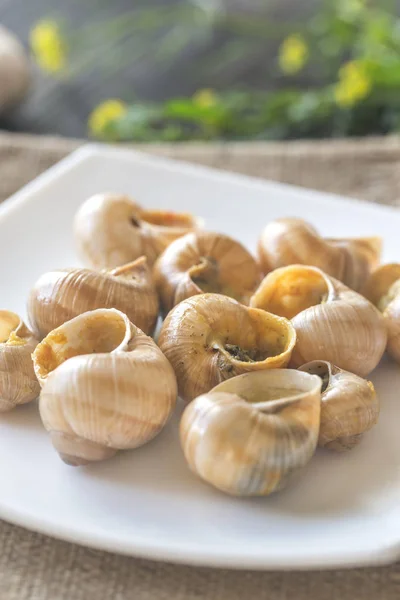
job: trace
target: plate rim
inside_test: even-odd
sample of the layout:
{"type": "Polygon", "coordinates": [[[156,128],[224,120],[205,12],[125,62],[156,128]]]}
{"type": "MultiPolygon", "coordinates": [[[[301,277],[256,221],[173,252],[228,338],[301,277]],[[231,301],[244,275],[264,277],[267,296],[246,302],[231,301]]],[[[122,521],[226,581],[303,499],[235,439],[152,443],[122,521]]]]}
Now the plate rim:
{"type": "Polygon", "coordinates": [[[222,181],[226,180],[258,187],[267,186],[270,190],[274,189],[310,196],[318,196],[328,202],[336,202],[344,206],[355,203],[372,212],[380,213],[385,212],[389,215],[399,214],[399,207],[381,204],[335,193],[322,191],[259,177],[248,175],[214,167],[149,153],[135,148],[122,148],[100,143],[87,143],[76,149],[29,182],[6,199],[0,205],[0,219],[26,202],[31,201],[30,196],[50,184],[56,175],[65,173],[79,163],[97,156],[105,156],[110,155],[142,162],[144,164],[155,165],[170,170],[176,171],[190,175],[202,175],[222,181]]]}
{"type": "Polygon", "coordinates": [[[220,569],[267,571],[307,571],[345,569],[388,565],[397,561],[400,555],[400,541],[393,541],[385,545],[377,546],[376,550],[371,551],[362,549],[358,552],[342,553],[333,557],[322,555],[316,549],[313,560],[307,555],[306,560],[298,553],[292,555],[284,562],[282,558],[277,559],[271,552],[268,556],[264,554],[255,556],[237,552],[229,554],[223,552],[213,553],[205,550],[188,553],[186,549],[168,548],[164,545],[134,540],[127,542],[118,541],[112,538],[106,540],[101,536],[93,534],[81,534],[64,526],[57,527],[40,519],[14,511],[8,507],[4,509],[0,502],[0,518],[9,523],[37,533],[51,537],[55,539],[89,548],[131,557],[173,564],[220,569]]]}

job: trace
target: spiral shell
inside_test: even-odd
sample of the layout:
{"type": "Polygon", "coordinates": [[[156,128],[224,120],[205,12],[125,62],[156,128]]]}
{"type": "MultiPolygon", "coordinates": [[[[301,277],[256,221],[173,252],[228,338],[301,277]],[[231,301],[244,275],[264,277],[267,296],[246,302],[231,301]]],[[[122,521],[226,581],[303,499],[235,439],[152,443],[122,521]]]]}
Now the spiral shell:
{"type": "Polygon", "coordinates": [[[38,342],[17,314],[4,310],[0,310],[0,413],[13,409],[16,405],[28,403],[38,397],[40,391],[40,387],[34,371],[31,355],[38,342]]]}
{"type": "Polygon", "coordinates": [[[206,292],[223,294],[234,298],[242,303],[247,304],[261,280],[261,273],[255,260],[251,255],[240,243],[225,235],[217,233],[199,231],[194,233],[190,233],[172,242],[159,258],[155,265],[154,272],[156,282],[164,312],[168,313],[173,307],[181,301],[192,296],[206,292]]]}
{"type": "Polygon", "coordinates": [[[155,343],[131,322],[122,312],[112,309],[99,309],[78,316],[54,330],[38,345],[33,355],[35,371],[42,388],[39,405],[41,418],[45,427],[50,433],[53,444],[63,460],[72,465],[79,465],[108,458],[118,450],[135,448],[144,444],[156,436],[165,425],[175,405],[177,393],[176,381],[172,368],[155,343]]]}
{"type": "Polygon", "coordinates": [[[365,432],[371,429],[378,422],[380,407],[379,399],[372,383],[325,361],[313,361],[301,366],[299,370],[319,376],[322,380],[321,411],[321,420],[318,445],[339,452],[349,450],[356,446],[361,440],[365,432]]]}
{"type": "Polygon", "coordinates": [[[392,263],[380,267],[372,273],[361,292],[382,312],[385,322],[388,334],[387,351],[400,365],[400,264],[392,263]]]}
{"type": "Polygon", "coordinates": [[[270,222],[263,231],[258,244],[259,259],[262,269],[266,273],[278,268],[295,264],[303,264],[317,267],[344,283],[352,289],[359,290],[371,272],[379,263],[382,247],[382,242],[380,237],[345,239],[325,239],[320,236],[313,226],[301,219],[295,218],[283,218],[270,222]]]}
{"type": "Polygon", "coordinates": [[[251,306],[291,319],[297,335],[297,342],[292,355],[292,365],[296,367],[312,360],[325,360],[362,377],[367,375],[379,364],[385,349],[387,336],[383,318],[374,306],[361,295],[349,289],[343,284],[314,267],[299,265],[291,265],[274,271],[266,276],[250,302],[251,306]]]}
{"type": "Polygon", "coordinates": [[[181,443],[185,457],[191,470],[208,483],[229,494],[244,496],[267,495],[285,486],[291,474],[302,468],[311,458],[317,445],[320,415],[320,399],[321,379],[313,375],[292,370],[274,370],[258,371],[239,376],[222,383],[208,393],[197,398],[186,407],[181,420],[180,429],[181,443]]]}
{"type": "Polygon", "coordinates": [[[259,310],[249,308],[228,297],[216,294],[201,294],[183,301],[169,313],[162,327],[159,338],[159,346],[170,362],[176,374],[180,396],[186,401],[190,401],[197,396],[207,392],[220,382],[240,374],[253,371],[284,367],[288,364],[296,339],[294,329],[288,320],[259,310]]]}
{"type": "Polygon", "coordinates": [[[134,262],[106,272],[98,272],[82,268],[57,270],[46,273],[40,277],[32,289],[28,302],[28,314],[31,325],[36,335],[41,339],[52,330],[82,313],[100,308],[115,308],[124,312],[133,323],[147,334],[152,334],[157,322],[159,310],[158,295],[145,257],[141,257],[134,262]]]}
{"type": "Polygon", "coordinates": [[[190,215],[156,210],[145,210],[127,196],[109,193],[95,195],[86,200],[77,213],[74,224],[74,233],[78,251],[85,264],[94,269],[113,268],[130,262],[141,256],[146,256],[150,265],[154,263],[159,254],[175,239],[201,226],[201,220],[190,215]]]}

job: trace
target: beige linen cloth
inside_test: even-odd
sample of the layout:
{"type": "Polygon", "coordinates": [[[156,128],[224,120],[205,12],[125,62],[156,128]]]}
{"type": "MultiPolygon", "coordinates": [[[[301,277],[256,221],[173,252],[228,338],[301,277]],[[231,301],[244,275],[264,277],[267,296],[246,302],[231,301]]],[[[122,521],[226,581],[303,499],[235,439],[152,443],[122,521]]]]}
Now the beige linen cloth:
{"type": "MultiPolygon", "coordinates": [[[[275,572],[236,572],[227,570],[179,566],[120,556],[81,547],[46,537],[0,521],[0,600],[200,600],[246,600],[400,600],[400,566],[345,570],[283,573],[275,572]]],[[[359,141],[230,144],[226,145],[191,144],[146,146],[140,148],[154,153],[266,178],[348,195],[380,203],[400,205],[400,139],[395,136],[384,139],[371,139],[359,141]]],[[[0,133],[0,202],[82,143],[78,141],[0,133]]]]}

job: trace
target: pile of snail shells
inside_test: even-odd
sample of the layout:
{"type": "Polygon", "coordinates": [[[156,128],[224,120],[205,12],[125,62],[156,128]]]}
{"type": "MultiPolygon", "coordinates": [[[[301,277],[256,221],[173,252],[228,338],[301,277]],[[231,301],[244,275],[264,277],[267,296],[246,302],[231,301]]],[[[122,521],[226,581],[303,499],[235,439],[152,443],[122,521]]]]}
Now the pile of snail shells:
{"type": "Polygon", "coordinates": [[[181,445],[190,469],[209,484],[232,495],[266,495],[283,487],[292,475],[307,464],[318,446],[338,451],[354,448],[379,417],[379,401],[372,383],[364,378],[379,364],[385,349],[400,363],[400,265],[379,266],[381,243],[380,238],[322,239],[313,227],[300,219],[279,219],[267,225],[259,240],[257,261],[242,244],[227,235],[202,230],[202,220],[187,214],[144,209],[129,197],[110,193],[90,197],[75,215],[74,236],[86,268],[60,269],[43,274],[32,288],[28,301],[29,329],[15,313],[0,310],[0,412],[30,401],[39,396],[39,414],[61,459],[74,466],[107,459],[120,450],[135,448],[150,441],[163,429],[174,409],[178,393],[186,405],[180,424],[181,445]],[[152,339],[161,310],[164,317],[157,344],[152,339]]]}

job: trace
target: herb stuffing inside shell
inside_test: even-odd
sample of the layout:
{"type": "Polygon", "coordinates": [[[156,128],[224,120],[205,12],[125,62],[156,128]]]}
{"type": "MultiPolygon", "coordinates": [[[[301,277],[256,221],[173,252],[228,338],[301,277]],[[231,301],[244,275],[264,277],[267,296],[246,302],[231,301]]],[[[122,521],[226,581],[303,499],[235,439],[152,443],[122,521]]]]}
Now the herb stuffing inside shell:
{"type": "Polygon", "coordinates": [[[220,382],[246,372],[287,366],[289,362],[296,338],[293,326],[287,319],[256,309],[249,308],[229,297],[217,294],[200,294],[181,302],[170,312],[165,320],[160,333],[159,346],[173,366],[178,382],[179,393],[184,400],[189,401],[201,394],[207,392],[220,382]]]}

